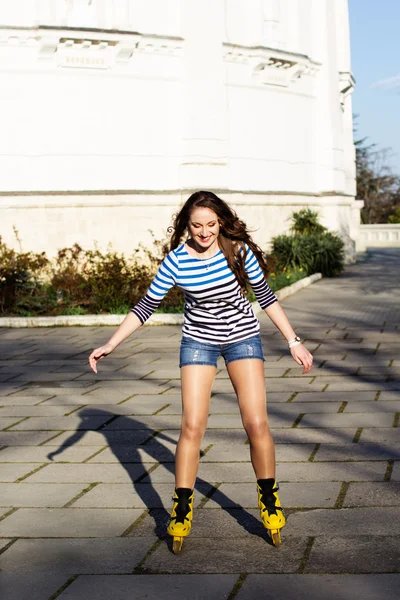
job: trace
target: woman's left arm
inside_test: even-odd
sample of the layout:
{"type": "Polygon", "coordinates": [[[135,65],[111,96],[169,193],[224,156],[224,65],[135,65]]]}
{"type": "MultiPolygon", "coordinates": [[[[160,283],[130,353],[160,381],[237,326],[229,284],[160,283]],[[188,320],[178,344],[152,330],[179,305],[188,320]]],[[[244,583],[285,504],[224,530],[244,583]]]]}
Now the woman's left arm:
{"type": "MultiPolygon", "coordinates": [[[[296,334],[291,326],[287,317],[283,309],[278,302],[275,302],[264,309],[270,319],[281,332],[287,341],[293,340],[295,338],[296,334]]],[[[289,348],[293,358],[298,364],[303,366],[303,374],[308,373],[312,366],[313,358],[311,354],[302,343],[298,343],[289,348]]]]}

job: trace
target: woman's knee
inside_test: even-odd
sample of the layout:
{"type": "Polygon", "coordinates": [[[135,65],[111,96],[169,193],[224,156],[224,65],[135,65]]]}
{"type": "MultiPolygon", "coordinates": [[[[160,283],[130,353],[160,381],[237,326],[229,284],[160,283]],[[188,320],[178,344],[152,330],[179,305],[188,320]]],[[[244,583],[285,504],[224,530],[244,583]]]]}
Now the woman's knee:
{"type": "Polygon", "coordinates": [[[259,439],[264,439],[270,435],[270,431],[267,419],[262,419],[260,420],[253,420],[245,423],[245,429],[250,441],[256,441],[259,439]]]}
{"type": "Polygon", "coordinates": [[[182,424],[181,433],[181,437],[193,441],[197,441],[200,443],[204,435],[206,428],[206,423],[201,422],[184,420],[182,424]]]}

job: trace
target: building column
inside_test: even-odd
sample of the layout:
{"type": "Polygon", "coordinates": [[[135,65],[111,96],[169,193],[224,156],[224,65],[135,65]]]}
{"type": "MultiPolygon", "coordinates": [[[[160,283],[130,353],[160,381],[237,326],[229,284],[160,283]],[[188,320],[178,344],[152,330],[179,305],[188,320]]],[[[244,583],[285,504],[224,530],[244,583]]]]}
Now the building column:
{"type": "Polygon", "coordinates": [[[226,72],[223,59],[223,48],[225,13],[223,0],[186,0],[182,3],[183,19],[184,54],[183,93],[184,98],[183,153],[180,174],[180,182],[183,189],[201,189],[208,188],[219,189],[227,187],[227,142],[228,138],[226,72]]]}
{"type": "Polygon", "coordinates": [[[339,78],[336,48],[336,34],[335,30],[337,26],[334,10],[334,4],[327,0],[312,0],[312,29],[313,33],[312,48],[312,58],[321,64],[316,80],[315,87],[316,107],[314,119],[315,145],[316,143],[315,154],[317,158],[316,187],[316,192],[345,192],[343,133],[343,128],[339,89],[339,78]]]}

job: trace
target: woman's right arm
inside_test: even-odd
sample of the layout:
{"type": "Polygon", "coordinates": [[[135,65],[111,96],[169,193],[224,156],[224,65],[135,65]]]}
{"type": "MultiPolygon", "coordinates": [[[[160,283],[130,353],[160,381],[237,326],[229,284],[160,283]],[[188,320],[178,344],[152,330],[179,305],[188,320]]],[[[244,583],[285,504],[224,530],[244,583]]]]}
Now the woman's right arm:
{"type": "Polygon", "coordinates": [[[142,324],[139,318],[131,311],[125,318],[118,328],[117,330],[106,344],[94,350],[89,357],[89,362],[90,366],[95,373],[97,373],[97,362],[109,354],[122,342],[138,329],[142,324]]]}
{"type": "Polygon", "coordinates": [[[122,342],[141,326],[151,315],[159,305],[169,289],[175,285],[178,266],[173,252],[170,252],[161,264],[155,277],[146,295],[138,303],[126,317],[117,330],[106,344],[94,350],[89,357],[89,364],[93,371],[97,374],[97,362],[109,354],[122,342]]]}

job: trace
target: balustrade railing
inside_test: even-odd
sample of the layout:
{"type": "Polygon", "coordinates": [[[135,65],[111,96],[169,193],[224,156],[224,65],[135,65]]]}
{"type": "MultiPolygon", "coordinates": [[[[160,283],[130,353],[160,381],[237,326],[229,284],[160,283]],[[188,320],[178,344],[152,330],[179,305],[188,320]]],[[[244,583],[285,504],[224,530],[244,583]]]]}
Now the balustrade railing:
{"type": "Polygon", "coordinates": [[[359,233],[359,237],[357,241],[357,250],[362,251],[369,247],[400,247],[400,224],[367,224],[363,225],[360,225],[359,233]]]}

